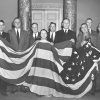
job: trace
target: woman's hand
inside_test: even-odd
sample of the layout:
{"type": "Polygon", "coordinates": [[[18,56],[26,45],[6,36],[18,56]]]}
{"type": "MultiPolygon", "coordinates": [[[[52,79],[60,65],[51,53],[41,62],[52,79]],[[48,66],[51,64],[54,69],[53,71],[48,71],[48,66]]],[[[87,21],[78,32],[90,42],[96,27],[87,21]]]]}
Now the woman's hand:
{"type": "Polygon", "coordinates": [[[88,42],[86,41],[82,41],[81,43],[81,47],[82,46],[88,42]]]}

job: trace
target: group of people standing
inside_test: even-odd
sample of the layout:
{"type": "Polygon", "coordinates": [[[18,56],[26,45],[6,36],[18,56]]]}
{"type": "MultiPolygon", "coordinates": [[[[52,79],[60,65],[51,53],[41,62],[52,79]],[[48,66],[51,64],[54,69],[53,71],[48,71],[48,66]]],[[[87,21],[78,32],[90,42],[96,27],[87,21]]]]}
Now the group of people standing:
{"type": "MultiPolygon", "coordinates": [[[[92,30],[92,21],[94,21],[90,18],[87,19],[86,22],[82,23],[79,32],[79,33],[77,36],[75,32],[69,29],[70,25],[70,20],[67,18],[62,21],[61,26],[61,30],[57,31],[56,30],[56,23],[52,22],[50,23],[48,31],[44,29],[42,29],[39,33],[38,30],[38,24],[36,23],[32,23],[30,31],[26,31],[21,28],[21,22],[20,18],[17,17],[13,20],[12,25],[12,29],[8,30],[8,32],[4,32],[5,26],[5,22],[2,20],[0,20],[0,37],[3,38],[8,41],[9,44],[11,48],[18,52],[22,52],[29,48],[35,41],[43,39],[42,40],[50,41],[49,42],[53,45],[66,41],[67,41],[67,45],[68,47],[77,48],[81,47],[86,43],[87,39],[90,39],[93,45],[100,50],[100,44],[99,46],[100,40],[100,24],[98,24],[97,29],[96,31],[92,30]]],[[[7,89],[7,85],[12,85],[7,83],[1,79],[0,80],[0,90],[1,94],[6,95],[7,89]]],[[[95,85],[94,87],[95,90],[95,85]]],[[[14,93],[13,89],[12,90],[14,93]]],[[[68,59],[70,59],[69,57],[68,59]]],[[[95,84],[95,82],[93,83],[95,84]]],[[[95,78],[94,79],[95,81],[95,78]]],[[[94,90],[93,91],[94,93],[94,90]]]]}

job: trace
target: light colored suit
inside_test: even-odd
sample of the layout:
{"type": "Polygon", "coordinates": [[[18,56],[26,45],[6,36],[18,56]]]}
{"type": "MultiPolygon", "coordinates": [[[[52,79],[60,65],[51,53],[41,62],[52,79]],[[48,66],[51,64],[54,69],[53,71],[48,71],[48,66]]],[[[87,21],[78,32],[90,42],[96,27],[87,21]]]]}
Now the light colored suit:
{"type": "Polygon", "coordinates": [[[15,30],[16,29],[11,29],[13,30],[9,30],[8,33],[10,36],[10,43],[12,47],[15,51],[22,51],[26,50],[29,46],[29,36],[28,32],[27,32],[23,30],[20,31],[20,34],[19,43],[18,45],[17,36],[15,30]]]}

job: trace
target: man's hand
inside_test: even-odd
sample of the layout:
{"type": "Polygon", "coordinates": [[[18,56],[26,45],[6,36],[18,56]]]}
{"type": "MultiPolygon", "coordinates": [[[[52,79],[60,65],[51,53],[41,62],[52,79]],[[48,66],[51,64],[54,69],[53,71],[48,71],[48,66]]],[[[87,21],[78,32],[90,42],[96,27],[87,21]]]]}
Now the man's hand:
{"type": "Polygon", "coordinates": [[[73,39],[69,40],[74,43],[75,43],[75,40],[73,39]]]}

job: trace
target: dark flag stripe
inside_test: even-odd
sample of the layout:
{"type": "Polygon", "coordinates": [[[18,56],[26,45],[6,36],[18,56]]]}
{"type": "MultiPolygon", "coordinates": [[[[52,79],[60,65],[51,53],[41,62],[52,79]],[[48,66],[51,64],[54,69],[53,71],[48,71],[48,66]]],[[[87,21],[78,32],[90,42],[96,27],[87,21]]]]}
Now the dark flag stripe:
{"type": "Polygon", "coordinates": [[[29,71],[26,73],[21,77],[17,79],[9,79],[5,78],[0,75],[0,78],[9,83],[14,84],[16,85],[21,83],[25,81],[25,79],[26,81],[29,73],[29,71]]]}
{"type": "Polygon", "coordinates": [[[34,55],[36,50],[36,48],[35,48],[31,55],[25,60],[26,61],[20,64],[10,63],[5,60],[0,58],[0,64],[1,68],[5,68],[3,69],[14,71],[15,70],[19,70],[25,67],[29,61],[34,55]]]}
{"type": "Polygon", "coordinates": [[[30,84],[34,84],[34,85],[47,87],[55,89],[55,90],[64,94],[66,94],[77,95],[81,93],[86,89],[88,85],[91,81],[91,77],[88,78],[85,82],[84,84],[83,82],[83,84],[79,89],[75,90],[73,90],[58,83],[54,82],[54,80],[49,79],[40,77],[32,76],[33,77],[28,77],[26,82],[30,84]]]}
{"type": "MultiPolygon", "coordinates": [[[[20,85],[20,84],[29,86],[29,87],[31,91],[40,95],[48,95],[50,94],[58,97],[62,97],[62,96],[71,98],[73,97],[77,98],[81,97],[87,93],[91,88],[92,84],[91,85],[92,80],[91,77],[94,73],[96,65],[96,64],[92,62],[95,57],[96,56],[97,60],[100,56],[100,54],[97,58],[98,51],[96,55],[95,53],[94,52],[87,44],[81,48],[85,51],[80,55],[83,56],[78,58],[80,59],[77,59],[78,53],[76,54],[73,53],[75,51],[68,52],[73,54],[72,55],[73,59],[72,58],[70,62],[68,65],[67,61],[65,66],[62,66],[61,61],[61,56],[63,59],[63,55],[65,58],[66,56],[65,52],[62,54],[61,53],[63,50],[63,48],[66,52],[67,49],[64,48],[68,48],[69,48],[67,43],[69,43],[67,41],[54,45],[58,48],[56,48],[46,41],[41,40],[33,44],[32,48],[28,51],[18,53],[11,50],[9,49],[11,48],[6,47],[6,42],[2,43],[4,42],[0,41],[1,42],[0,49],[1,58],[0,59],[0,77],[10,83],[20,85]],[[84,71],[82,72],[81,64],[79,63],[81,60],[84,68],[84,71]],[[92,50],[92,54],[89,62],[89,54],[91,54],[91,51],[88,50],[92,50]],[[64,72],[65,76],[64,75],[60,75],[63,73],[62,72],[64,72]],[[69,75],[69,79],[67,78],[67,74],[69,75]],[[86,62],[82,61],[84,59],[84,57],[86,62]],[[58,92],[57,93],[56,95],[54,91],[58,92]],[[87,64],[90,62],[92,64],[87,64]],[[77,75],[78,73],[79,75],[79,76],[77,75]],[[77,64],[78,62],[78,66],[77,64]],[[27,65],[28,63],[28,67],[27,65]],[[81,78],[80,76],[81,74],[81,78]]],[[[72,48],[67,50],[72,50],[72,48]]]]}
{"type": "Polygon", "coordinates": [[[32,67],[38,67],[42,68],[49,69],[52,71],[57,72],[55,73],[59,73],[58,70],[57,65],[53,62],[49,60],[42,59],[38,58],[35,58],[33,63],[32,67]]]}
{"type": "Polygon", "coordinates": [[[20,58],[24,56],[30,52],[30,49],[29,51],[25,53],[20,55],[21,54],[17,55],[19,54],[14,54],[9,52],[3,47],[0,46],[0,47],[3,53],[4,51],[5,53],[8,57],[16,58],[20,58]]]}

